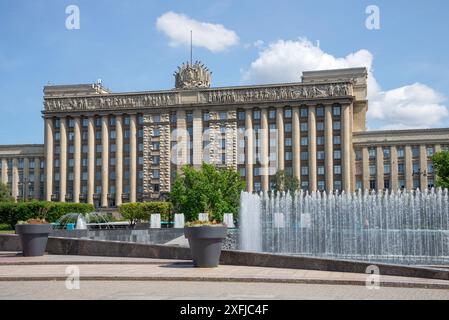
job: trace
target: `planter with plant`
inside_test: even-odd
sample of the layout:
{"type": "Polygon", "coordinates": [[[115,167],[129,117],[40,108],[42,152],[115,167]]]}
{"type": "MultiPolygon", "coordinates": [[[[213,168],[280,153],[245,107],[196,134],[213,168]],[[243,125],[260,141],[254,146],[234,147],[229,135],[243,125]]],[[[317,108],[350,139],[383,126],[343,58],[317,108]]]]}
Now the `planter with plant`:
{"type": "Polygon", "coordinates": [[[22,246],[23,256],[40,256],[44,255],[46,248],[48,237],[52,229],[52,225],[47,222],[45,218],[44,210],[40,210],[38,218],[29,219],[26,221],[20,221],[15,225],[15,229],[16,233],[20,236],[22,246]]]}
{"type": "Polygon", "coordinates": [[[188,239],[192,257],[195,266],[198,267],[207,268],[218,267],[223,241],[227,235],[227,225],[213,221],[195,221],[186,223],[184,230],[184,236],[188,239]]]}

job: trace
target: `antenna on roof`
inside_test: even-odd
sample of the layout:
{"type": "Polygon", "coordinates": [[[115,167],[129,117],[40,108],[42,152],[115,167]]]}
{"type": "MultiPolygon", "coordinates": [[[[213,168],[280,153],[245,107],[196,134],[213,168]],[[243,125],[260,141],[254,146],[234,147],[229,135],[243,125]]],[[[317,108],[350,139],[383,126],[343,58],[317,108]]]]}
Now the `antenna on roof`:
{"type": "Polygon", "coordinates": [[[190,52],[190,64],[192,67],[193,63],[193,32],[192,30],[190,31],[191,37],[190,52]]]}

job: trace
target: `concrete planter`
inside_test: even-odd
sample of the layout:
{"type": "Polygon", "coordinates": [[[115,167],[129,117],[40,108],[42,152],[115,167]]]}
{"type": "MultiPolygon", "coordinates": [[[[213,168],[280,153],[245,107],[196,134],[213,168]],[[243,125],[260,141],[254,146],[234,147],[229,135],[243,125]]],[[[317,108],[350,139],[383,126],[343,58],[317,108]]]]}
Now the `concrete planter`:
{"type": "Polygon", "coordinates": [[[184,236],[188,239],[192,257],[195,267],[210,268],[218,266],[222,247],[222,242],[227,236],[227,226],[200,226],[198,227],[184,227],[184,236]]]}
{"type": "Polygon", "coordinates": [[[16,235],[17,233],[20,237],[22,246],[23,256],[42,256],[45,252],[49,234],[52,230],[52,224],[19,224],[15,226],[16,235]]]}

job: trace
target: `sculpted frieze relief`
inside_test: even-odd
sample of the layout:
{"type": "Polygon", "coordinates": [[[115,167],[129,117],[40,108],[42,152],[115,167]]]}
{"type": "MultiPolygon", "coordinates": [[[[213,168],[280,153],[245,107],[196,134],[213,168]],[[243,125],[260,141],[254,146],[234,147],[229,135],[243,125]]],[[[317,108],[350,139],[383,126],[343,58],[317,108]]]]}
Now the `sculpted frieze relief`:
{"type": "MultiPolygon", "coordinates": [[[[285,100],[312,99],[316,98],[343,97],[352,95],[352,84],[348,82],[344,83],[295,85],[279,87],[236,89],[215,90],[205,91],[199,91],[199,103],[215,103],[219,104],[285,100]]],[[[44,102],[45,111],[64,111],[110,109],[133,108],[145,108],[175,106],[179,104],[179,92],[172,93],[162,93],[127,96],[114,96],[59,98],[46,99],[44,102]]]]}

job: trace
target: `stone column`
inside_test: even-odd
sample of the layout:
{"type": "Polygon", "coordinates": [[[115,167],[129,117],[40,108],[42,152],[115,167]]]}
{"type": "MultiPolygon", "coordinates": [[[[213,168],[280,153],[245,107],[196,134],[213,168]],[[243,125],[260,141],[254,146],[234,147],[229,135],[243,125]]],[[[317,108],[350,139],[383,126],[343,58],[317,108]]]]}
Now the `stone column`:
{"type": "Polygon", "coordinates": [[[65,118],[61,118],[60,121],[60,202],[66,202],[67,178],[67,151],[68,153],[67,146],[67,124],[65,118]]]}
{"type": "Polygon", "coordinates": [[[284,136],[284,111],[283,107],[277,107],[276,117],[277,139],[277,170],[280,171],[285,169],[285,164],[284,160],[285,156],[284,145],[285,147],[284,136]]]}
{"type": "Polygon", "coordinates": [[[269,191],[269,136],[268,113],[268,109],[264,106],[261,110],[261,131],[259,132],[260,146],[261,179],[261,189],[265,192],[269,191]]]}
{"type": "Polygon", "coordinates": [[[81,121],[80,117],[75,117],[74,138],[74,169],[73,192],[73,203],[80,203],[81,179],[81,125],[81,121]]]}
{"type": "Polygon", "coordinates": [[[420,145],[420,182],[421,190],[427,189],[428,187],[427,168],[428,158],[427,154],[426,145],[420,145]]]}
{"type": "Polygon", "coordinates": [[[333,156],[333,125],[332,110],[332,106],[326,106],[325,109],[325,164],[326,186],[326,191],[331,193],[334,189],[333,156]]]}
{"type": "Polygon", "coordinates": [[[195,109],[193,112],[193,164],[195,168],[197,168],[201,167],[203,159],[202,150],[203,143],[202,138],[202,111],[199,109],[195,109]]]}
{"type": "Polygon", "coordinates": [[[186,165],[188,157],[187,154],[188,150],[187,145],[191,138],[187,138],[188,133],[187,132],[186,114],[185,110],[177,110],[176,127],[177,134],[176,141],[177,141],[176,148],[176,159],[177,171],[181,173],[182,166],[186,165]]]}
{"type": "Polygon", "coordinates": [[[316,156],[317,156],[316,133],[316,110],[315,106],[310,106],[309,109],[308,125],[309,129],[309,139],[308,143],[309,161],[309,188],[310,192],[317,191],[317,161],[316,156]]]}
{"type": "Polygon", "coordinates": [[[377,189],[379,190],[383,190],[384,188],[384,160],[383,151],[382,147],[378,146],[376,152],[376,170],[377,178],[376,176],[377,184],[377,189]]]}
{"type": "Polygon", "coordinates": [[[342,105],[342,130],[341,134],[342,150],[342,167],[343,185],[343,189],[349,193],[351,189],[351,152],[352,147],[351,138],[351,128],[350,109],[350,105],[342,105]]]}
{"type": "Polygon", "coordinates": [[[18,193],[19,195],[18,188],[19,179],[18,168],[18,159],[16,158],[13,159],[12,178],[12,185],[11,190],[12,192],[12,196],[16,202],[18,199],[18,193]]]}
{"type": "Polygon", "coordinates": [[[406,144],[405,149],[405,171],[406,189],[408,190],[412,190],[413,188],[413,168],[412,153],[411,146],[406,144]]]}
{"type": "Polygon", "coordinates": [[[116,176],[116,197],[115,201],[117,207],[122,204],[123,184],[123,132],[122,115],[117,115],[116,118],[116,176]]]}
{"type": "Polygon", "coordinates": [[[54,160],[53,156],[54,148],[53,121],[54,120],[50,118],[46,118],[45,121],[45,197],[46,201],[51,201],[53,192],[53,168],[54,160]]]}
{"type": "Polygon", "coordinates": [[[41,161],[37,156],[34,160],[34,199],[38,199],[37,200],[41,198],[40,189],[40,173],[41,175],[40,168],[41,161]]]}
{"type": "Polygon", "coordinates": [[[391,180],[391,190],[395,191],[398,190],[398,162],[397,151],[396,146],[391,146],[390,157],[390,172],[391,172],[390,176],[391,180]]]}
{"type": "Polygon", "coordinates": [[[131,115],[130,118],[130,171],[129,175],[130,189],[130,202],[136,202],[137,198],[136,193],[137,195],[137,138],[136,115],[131,115]]]}
{"type": "Polygon", "coordinates": [[[300,134],[300,114],[299,107],[292,107],[292,141],[293,163],[293,175],[300,183],[301,176],[301,172],[300,165],[301,161],[300,134]]]}
{"type": "Polygon", "coordinates": [[[369,154],[368,149],[367,147],[363,147],[362,150],[362,156],[363,184],[363,189],[366,190],[370,190],[370,181],[369,162],[369,154]]]}
{"type": "Polygon", "coordinates": [[[29,196],[29,158],[25,157],[23,161],[24,161],[23,169],[22,174],[22,199],[24,200],[28,200],[29,196]]]}
{"type": "Polygon", "coordinates": [[[246,149],[246,176],[247,192],[253,192],[253,175],[254,153],[253,137],[254,135],[252,117],[252,109],[248,109],[245,113],[245,128],[247,140],[246,149]]]}
{"type": "Polygon", "coordinates": [[[94,205],[94,198],[93,198],[95,191],[95,138],[96,140],[95,133],[95,119],[92,115],[88,120],[88,176],[87,187],[88,191],[87,198],[87,202],[94,205]]]}
{"type": "Polygon", "coordinates": [[[102,184],[101,207],[108,207],[108,203],[109,181],[109,135],[108,120],[108,116],[102,116],[102,184]]]}
{"type": "Polygon", "coordinates": [[[8,182],[8,164],[7,159],[1,159],[2,163],[1,181],[3,184],[7,184],[8,182]]]}

